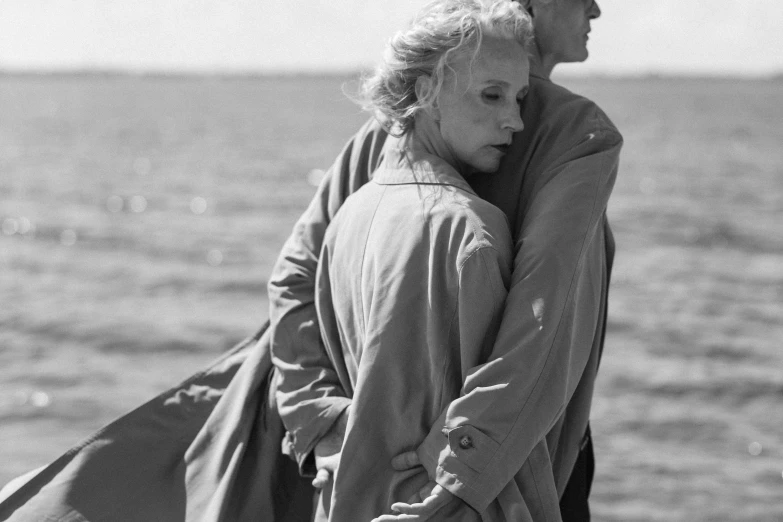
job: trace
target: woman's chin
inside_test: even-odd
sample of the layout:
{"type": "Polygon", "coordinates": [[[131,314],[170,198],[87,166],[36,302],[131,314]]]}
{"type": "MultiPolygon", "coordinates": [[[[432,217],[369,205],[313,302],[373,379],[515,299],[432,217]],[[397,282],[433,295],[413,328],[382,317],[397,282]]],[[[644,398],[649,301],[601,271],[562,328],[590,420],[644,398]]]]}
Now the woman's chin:
{"type": "Polygon", "coordinates": [[[499,168],[502,156],[496,158],[488,158],[476,163],[472,165],[474,173],[491,174],[497,172],[499,168]]]}

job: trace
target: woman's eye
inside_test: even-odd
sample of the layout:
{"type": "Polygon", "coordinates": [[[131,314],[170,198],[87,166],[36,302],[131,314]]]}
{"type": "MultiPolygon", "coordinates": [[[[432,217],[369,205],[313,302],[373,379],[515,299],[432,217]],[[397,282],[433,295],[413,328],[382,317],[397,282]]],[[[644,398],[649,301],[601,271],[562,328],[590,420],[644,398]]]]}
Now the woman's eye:
{"type": "Polygon", "coordinates": [[[484,100],[485,99],[489,101],[495,101],[500,100],[501,96],[499,94],[493,93],[483,93],[484,100]]]}

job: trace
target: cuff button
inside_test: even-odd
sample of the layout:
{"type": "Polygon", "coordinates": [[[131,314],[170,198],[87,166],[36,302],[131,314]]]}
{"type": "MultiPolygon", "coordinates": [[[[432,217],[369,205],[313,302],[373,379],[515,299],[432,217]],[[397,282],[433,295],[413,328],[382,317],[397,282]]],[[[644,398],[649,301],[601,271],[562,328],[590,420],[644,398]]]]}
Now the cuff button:
{"type": "Polygon", "coordinates": [[[473,443],[471,437],[467,435],[463,435],[459,440],[459,445],[461,449],[465,450],[469,449],[473,447],[473,443]]]}

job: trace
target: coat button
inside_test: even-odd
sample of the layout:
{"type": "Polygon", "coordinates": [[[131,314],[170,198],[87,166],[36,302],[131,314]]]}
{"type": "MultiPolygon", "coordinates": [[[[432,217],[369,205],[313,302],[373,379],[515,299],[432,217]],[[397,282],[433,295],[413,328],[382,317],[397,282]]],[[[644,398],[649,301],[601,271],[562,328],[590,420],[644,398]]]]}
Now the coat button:
{"type": "Polygon", "coordinates": [[[471,437],[467,435],[463,435],[459,440],[459,444],[460,448],[465,450],[469,449],[473,447],[473,445],[471,437]]]}

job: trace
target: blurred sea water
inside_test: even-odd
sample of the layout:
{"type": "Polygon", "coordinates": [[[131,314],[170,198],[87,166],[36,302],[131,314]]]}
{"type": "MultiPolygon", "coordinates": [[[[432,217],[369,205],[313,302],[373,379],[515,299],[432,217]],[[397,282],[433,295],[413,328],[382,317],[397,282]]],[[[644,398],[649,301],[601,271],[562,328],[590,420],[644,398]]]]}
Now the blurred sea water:
{"type": "MultiPolygon", "coordinates": [[[[252,333],[267,316],[265,284],[279,249],[315,190],[313,184],[366,117],[341,91],[352,78],[315,76],[252,78],[123,76],[7,76],[0,79],[0,483],[53,459],[99,427],[199,369],[237,341],[252,333]]],[[[783,205],[783,89],[779,80],[562,78],[563,85],[598,102],[624,134],[626,143],[609,213],[619,247],[610,295],[609,335],[592,409],[598,468],[591,497],[595,521],[783,520],[783,205]]]]}

